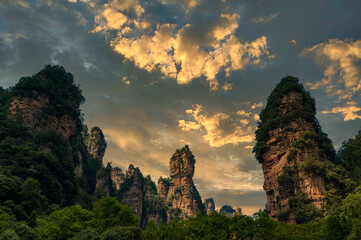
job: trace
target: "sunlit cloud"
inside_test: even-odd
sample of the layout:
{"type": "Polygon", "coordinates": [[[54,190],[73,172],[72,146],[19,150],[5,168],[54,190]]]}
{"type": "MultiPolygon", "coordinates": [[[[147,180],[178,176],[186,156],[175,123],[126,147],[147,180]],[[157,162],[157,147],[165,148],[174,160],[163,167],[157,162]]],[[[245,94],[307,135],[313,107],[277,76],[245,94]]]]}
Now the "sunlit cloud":
{"type": "MultiPolygon", "coordinates": [[[[243,70],[248,66],[264,66],[269,58],[274,56],[270,53],[266,37],[262,36],[250,42],[242,41],[235,35],[240,15],[229,11],[226,7],[217,11],[214,16],[214,20],[203,27],[205,23],[191,22],[181,25],[174,23],[151,23],[146,20],[147,13],[137,0],[127,1],[112,1],[104,5],[95,18],[95,24],[92,33],[105,33],[114,51],[124,56],[126,60],[133,62],[136,66],[149,72],[159,71],[166,77],[177,79],[178,84],[189,84],[193,79],[203,77],[209,82],[211,90],[219,89],[217,74],[224,71],[228,77],[231,71],[243,70]],[[137,16],[132,18],[131,12],[137,16]],[[198,33],[201,27],[202,33],[198,33]]],[[[188,9],[198,7],[198,1],[161,0],[162,4],[185,4],[188,9]]],[[[232,90],[230,84],[221,87],[226,91],[232,90]]]]}
{"type": "Polygon", "coordinates": [[[229,91],[233,89],[233,84],[228,82],[224,83],[224,85],[222,87],[223,90],[225,91],[229,91]]]}
{"type": "Polygon", "coordinates": [[[263,107],[263,103],[261,102],[257,103],[256,103],[251,106],[251,109],[254,109],[263,107]]]}
{"type": "Polygon", "coordinates": [[[254,133],[254,127],[250,123],[250,118],[251,113],[241,110],[237,112],[228,114],[230,113],[217,112],[213,114],[206,112],[203,106],[197,104],[193,106],[193,108],[186,110],[186,113],[194,119],[187,121],[183,120],[179,120],[178,124],[183,131],[198,130],[204,133],[203,137],[204,141],[208,143],[212,147],[218,147],[222,146],[226,144],[231,144],[235,145],[241,143],[248,143],[254,141],[253,131],[254,133]]]}
{"type": "Polygon", "coordinates": [[[266,16],[256,17],[258,18],[252,18],[251,21],[258,24],[261,23],[259,24],[264,24],[269,22],[275,18],[279,15],[279,12],[276,12],[276,13],[266,16]]]}
{"type": "Polygon", "coordinates": [[[311,56],[317,64],[325,68],[323,75],[324,75],[323,79],[315,83],[305,83],[312,89],[316,89],[323,87],[328,94],[338,96],[339,99],[350,99],[354,93],[359,91],[361,88],[360,62],[361,58],[361,40],[354,41],[348,40],[343,41],[336,39],[331,39],[327,42],[318,44],[310,48],[304,49],[303,55],[311,56]]]}
{"type": "Polygon", "coordinates": [[[163,4],[178,4],[184,8],[184,9],[189,10],[195,7],[199,4],[197,0],[158,0],[163,4]]]}
{"type": "Polygon", "coordinates": [[[333,113],[339,113],[343,115],[344,119],[344,121],[348,121],[357,119],[361,119],[361,108],[357,106],[354,106],[357,104],[354,102],[348,102],[345,106],[339,107],[335,107],[330,111],[322,111],[320,112],[324,114],[333,113]]]}

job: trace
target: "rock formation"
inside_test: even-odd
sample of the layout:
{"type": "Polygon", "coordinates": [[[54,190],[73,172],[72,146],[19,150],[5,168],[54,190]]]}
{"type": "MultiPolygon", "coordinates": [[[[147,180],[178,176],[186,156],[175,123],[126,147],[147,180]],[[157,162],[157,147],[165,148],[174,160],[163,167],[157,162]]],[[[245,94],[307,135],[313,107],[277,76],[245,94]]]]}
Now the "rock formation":
{"type": "Polygon", "coordinates": [[[215,205],[214,200],[213,198],[212,198],[205,199],[205,202],[203,204],[207,213],[208,214],[214,212],[215,212],[215,205]]]}
{"type": "Polygon", "coordinates": [[[237,207],[235,211],[235,215],[243,215],[242,210],[240,207],[237,207]]]}
{"type": "MultiPolygon", "coordinates": [[[[82,138],[82,121],[79,106],[85,100],[79,88],[74,82],[72,74],[65,71],[64,67],[47,65],[38,73],[31,76],[21,78],[15,86],[5,91],[1,88],[0,93],[5,93],[6,101],[0,103],[3,116],[7,116],[0,123],[4,126],[10,126],[17,130],[10,133],[11,128],[5,128],[10,131],[2,134],[16,139],[16,145],[23,151],[30,151],[25,154],[31,160],[41,155],[42,161],[35,161],[30,165],[23,159],[21,165],[25,172],[32,168],[36,169],[38,164],[42,170],[29,175],[39,182],[42,191],[49,202],[63,206],[74,204],[80,191],[84,194],[91,194],[95,187],[95,174],[98,169],[93,162],[87,151],[82,138]],[[81,181],[77,181],[76,177],[83,177],[81,181]],[[84,164],[93,168],[83,168],[84,164]],[[26,144],[26,148],[20,147],[26,144]]],[[[17,155],[11,154],[7,159],[15,159],[17,155]]],[[[23,171],[22,176],[26,176],[23,171]]]]}
{"type": "MultiPolygon", "coordinates": [[[[53,99],[54,95],[48,93],[48,92],[44,93],[37,89],[33,89],[31,93],[21,94],[25,91],[20,91],[12,97],[9,108],[9,113],[11,118],[16,118],[17,116],[21,116],[23,123],[28,130],[32,131],[39,130],[43,130],[47,128],[51,128],[61,134],[65,139],[70,141],[76,134],[77,126],[79,120],[77,115],[71,115],[70,111],[66,111],[55,105],[58,103],[53,99]]],[[[70,92],[62,95],[61,101],[71,104],[73,109],[79,109],[80,101],[75,99],[70,92]]],[[[33,77],[35,81],[52,81],[47,74],[41,72],[33,77]]],[[[63,90],[71,87],[73,83],[71,78],[67,80],[68,86],[62,86],[63,90]]]]}
{"type": "Polygon", "coordinates": [[[256,133],[256,137],[257,143],[254,149],[257,159],[262,165],[264,176],[264,189],[267,195],[267,209],[270,217],[275,220],[281,220],[289,222],[302,222],[302,216],[297,216],[295,209],[302,204],[308,204],[307,209],[311,209],[317,215],[323,214],[318,209],[324,208],[323,199],[326,190],[325,181],[322,176],[313,172],[312,169],[304,166],[312,166],[319,162],[323,162],[333,160],[334,152],[331,142],[322,131],[315,117],[315,103],[313,98],[304,89],[302,85],[298,83],[298,79],[290,76],[281,80],[269,97],[266,108],[260,113],[260,119],[259,128],[256,133]]]}
{"type": "Polygon", "coordinates": [[[141,226],[145,227],[148,222],[152,221],[157,224],[164,223],[167,221],[167,207],[165,203],[157,192],[157,189],[155,184],[151,179],[149,175],[145,178],[145,193],[144,204],[142,222],[141,226]]]}
{"type": "Polygon", "coordinates": [[[157,192],[155,184],[148,175],[145,179],[139,169],[140,168],[136,168],[130,163],[125,175],[118,167],[113,175],[113,181],[116,182],[117,196],[118,200],[122,203],[130,206],[135,214],[140,218],[142,227],[145,227],[148,222],[152,221],[158,224],[161,223],[165,223],[167,220],[167,209],[164,202],[157,192]]]}
{"type": "Polygon", "coordinates": [[[204,207],[202,203],[201,198],[193,182],[193,178],[195,167],[195,160],[193,155],[188,146],[186,146],[179,150],[179,149],[174,153],[170,160],[170,179],[165,179],[161,177],[158,182],[158,192],[162,199],[166,201],[171,203],[172,207],[175,211],[180,210],[185,218],[188,217],[192,217],[196,216],[199,212],[203,214],[205,213],[204,207]]]}
{"type": "Polygon", "coordinates": [[[99,127],[93,127],[90,132],[90,135],[87,142],[88,142],[88,151],[94,159],[98,160],[101,164],[102,163],[105,152],[107,145],[105,138],[102,131],[99,127]]]}
{"type": "Polygon", "coordinates": [[[227,215],[225,216],[232,217],[236,211],[231,207],[233,206],[225,205],[220,209],[220,214],[227,215]]]}
{"type": "Polygon", "coordinates": [[[120,188],[117,195],[120,202],[127,204],[131,207],[136,216],[141,218],[143,210],[143,204],[145,195],[144,186],[144,178],[138,167],[137,169],[131,164],[128,168],[124,182],[120,186],[120,188]]]}
{"type": "Polygon", "coordinates": [[[107,196],[111,196],[115,195],[115,190],[113,185],[112,176],[112,168],[110,163],[108,163],[106,167],[99,170],[96,177],[96,189],[104,192],[107,196]]]}
{"type": "Polygon", "coordinates": [[[111,178],[113,182],[115,185],[115,187],[116,191],[120,190],[121,183],[122,184],[125,180],[125,175],[121,169],[117,167],[113,168],[112,169],[111,174],[111,178]]]}

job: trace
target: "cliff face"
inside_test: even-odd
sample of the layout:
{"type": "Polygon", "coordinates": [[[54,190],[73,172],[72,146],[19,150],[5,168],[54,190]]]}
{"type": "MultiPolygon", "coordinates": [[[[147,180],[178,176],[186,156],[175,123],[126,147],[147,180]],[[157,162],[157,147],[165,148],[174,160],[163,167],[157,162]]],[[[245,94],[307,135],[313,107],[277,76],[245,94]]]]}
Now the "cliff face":
{"type": "Polygon", "coordinates": [[[95,187],[95,168],[83,168],[83,161],[86,166],[94,166],[93,161],[89,156],[81,135],[81,112],[79,108],[84,99],[79,88],[74,82],[72,74],[67,72],[62,67],[46,65],[40,72],[31,76],[21,78],[15,86],[5,90],[1,89],[0,113],[1,117],[0,123],[2,127],[0,141],[5,140],[4,135],[15,142],[8,147],[8,156],[3,156],[10,161],[7,167],[14,168],[13,175],[25,180],[30,176],[39,182],[42,194],[46,197],[49,203],[64,206],[74,204],[79,193],[79,185],[81,191],[91,194],[95,187]],[[76,176],[84,176],[83,181],[78,184],[76,176]],[[18,146],[16,153],[12,150],[12,146],[18,146]]]}
{"type": "MultiPolygon", "coordinates": [[[[15,118],[17,116],[21,116],[23,120],[23,124],[31,131],[42,129],[49,127],[61,134],[65,139],[70,140],[76,135],[76,131],[78,119],[76,116],[70,116],[70,114],[65,113],[60,115],[50,114],[44,114],[47,108],[52,107],[48,97],[40,94],[35,90],[32,92],[33,96],[13,96],[10,103],[9,111],[10,117],[15,118]]],[[[77,101],[75,107],[79,108],[77,101]]]]}
{"type": "Polygon", "coordinates": [[[119,190],[121,185],[125,180],[125,175],[121,169],[116,167],[117,168],[112,168],[111,174],[111,178],[112,180],[115,185],[116,192],[117,191],[119,190]]]}
{"type": "Polygon", "coordinates": [[[142,174],[139,169],[140,168],[134,168],[134,166],[130,165],[126,173],[126,177],[124,182],[120,185],[120,189],[118,193],[118,199],[121,203],[128,204],[132,209],[136,216],[140,217],[141,218],[143,211],[143,205],[145,193],[144,190],[144,179],[142,174]]]}
{"type": "Polygon", "coordinates": [[[161,195],[157,194],[157,189],[155,184],[151,179],[149,175],[145,178],[145,192],[144,205],[142,221],[142,226],[145,227],[148,222],[152,221],[157,224],[164,223],[167,221],[167,208],[164,202],[160,196],[161,195]]]}
{"type": "Polygon", "coordinates": [[[101,164],[102,163],[105,152],[107,146],[105,138],[102,131],[99,127],[93,127],[90,132],[90,134],[88,138],[88,151],[94,159],[98,160],[101,164]]]}
{"type": "Polygon", "coordinates": [[[170,202],[174,210],[180,209],[185,217],[192,217],[196,216],[198,212],[205,213],[204,207],[202,203],[201,198],[193,182],[193,178],[195,166],[195,160],[193,155],[188,146],[186,145],[185,147],[175,152],[170,160],[170,179],[166,179],[160,178],[158,182],[158,192],[164,201],[170,202]]]}
{"type": "Polygon", "coordinates": [[[212,198],[208,198],[210,199],[205,199],[204,205],[205,207],[205,211],[206,209],[207,214],[214,212],[215,212],[215,206],[214,199],[212,198]]]}
{"type": "Polygon", "coordinates": [[[236,211],[231,207],[233,206],[225,205],[220,209],[220,214],[227,215],[225,216],[232,217],[236,211]]]}
{"type": "MultiPolygon", "coordinates": [[[[266,108],[261,112],[259,128],[256,134],[257,143],[255,149],[257,159],[261,162],[265,180],[264,185],[264,189],[267,195],[267,209],[271,218],[291,222],[298,222],[302,221],[295,211],[299,202],[309,202],[310,208],[315,210],[324,208],[323,198],[326,190],[325,180],[319,174],[315,174],[305,168],[306,165],[310,166],[318,162],[330,161],[333,153],[333,148],[326,136],[321,130],[315,117],[315,106],[314,101],[310,96],[298,82],[298,78],[288,77],[282,80],[271,94],[268,100],[266,108]]],[[[317,214],[322,214],[319,210],[317,214]]]]}
{"type": "Polygon", "coordinates": [[[150,175],[144,178],[139,168],[135,168],[131,163],[128,168],[124,176],[120,169],[116,170],[114,174],[112,174],[114,183],[116,181],[117,196],[118,200],[122,203],[130,206],[135,214],[140,218],[142,227],[145,227],[148,222],[152,221],[158,224],[161,223],[165,223],[167,220],[166,207],[163,200],[157,193],[155,183],[151,180],[150,175]]]}
{"type": "Polygon", "coordinates": [[[110,163],[108,163],[106,168],[101,168],[98,172],[96,178],[96,189],[103,191],[107,196],[113,196],[114,194],[114,189],[112,178],[112,168],[110,163]]]}

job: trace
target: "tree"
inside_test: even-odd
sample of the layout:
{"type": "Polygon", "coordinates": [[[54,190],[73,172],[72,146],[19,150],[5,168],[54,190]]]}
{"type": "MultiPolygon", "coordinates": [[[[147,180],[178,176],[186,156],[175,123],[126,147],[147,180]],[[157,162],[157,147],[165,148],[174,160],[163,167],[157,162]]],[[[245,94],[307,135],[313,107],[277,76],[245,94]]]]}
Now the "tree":
{"type": "Polygon", "coordinates": [[[117,226],[106,230],[101,236],[101,240],[136,240],[141,239],[141,230],[139,227],[133,226],[123,227],[117,226]]]}
{"type": "Polygon", "coordinates": [[[104,232],[108,227],[121,226],[125,226],[138,225],[139,220],[133,213],[130,207],[126,205],[120,204],[115,198],[111,197],[104,197],[96,202],[93,208],[94,218],[92,224],[97,231],[100,233],[104,232]]]}
{"type": "Polygon", "coordinates": [[[52,240],[58,240],[67,239],[71,237],[76,233],[82,230],[90,227],[90,224],[93,218],[93,214],[89,210],[83,209],[80,205],[76,205],[71,207],[67,207],[60,210],[52,213],[47,217],[40,219],[38,225],[35,229],[41,239],[52,240]]]}

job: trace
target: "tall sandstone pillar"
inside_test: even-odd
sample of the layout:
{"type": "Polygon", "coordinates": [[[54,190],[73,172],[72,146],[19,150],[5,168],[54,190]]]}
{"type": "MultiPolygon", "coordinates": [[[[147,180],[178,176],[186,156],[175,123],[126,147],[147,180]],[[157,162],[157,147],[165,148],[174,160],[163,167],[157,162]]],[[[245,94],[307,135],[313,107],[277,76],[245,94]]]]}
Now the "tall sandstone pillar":
{"type": "Polygon", "coordinates": [[[315,173],[314,168],[325,162],[334,160],[335,153],[331,142],[322,131],[315,116],[316,112],[315,107],[315,101],[299,82],[297,78],[288,76],[282,79],[268,98],[267,107],[261,111],[259,127],[256,133],[256,145],[254,149],[257,160],[261,163],[264,174],[264,189],[267,195],[267,209],[270,217],[275,220],[279,220],[294,223],[300,223],[313,214],[317,217],[317,215],[322,215],[322,210],[324,207],[323,199],[326,189],[326,183],[321,174],[315,173]],[[310,211],[310,213],[305,214],[301,211],[310,211]]]}
{"type": "Polygon", "coordinates": [[[195,159],[187,144],[186,146],[179,150],[179,149],[174,153],[170,160],[170,179],[168,178],[165,179],[161,177],[158,182],[158,192],[164,201],[170,202],[174,210],[178,209],[182,211],[184,217],[192,217],[196,216],[199,212],[203,214],[205,213],[204,207],[202,203],[201,198],[194,184],[193,179],[194,172],[195,168],[195,159]]]}

